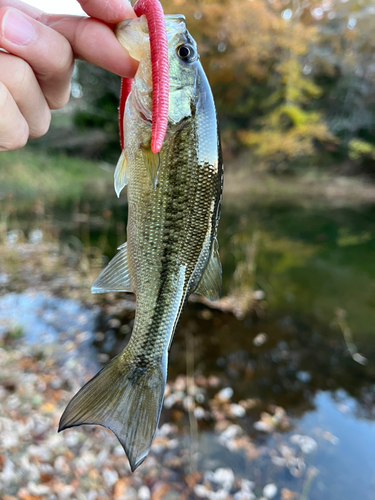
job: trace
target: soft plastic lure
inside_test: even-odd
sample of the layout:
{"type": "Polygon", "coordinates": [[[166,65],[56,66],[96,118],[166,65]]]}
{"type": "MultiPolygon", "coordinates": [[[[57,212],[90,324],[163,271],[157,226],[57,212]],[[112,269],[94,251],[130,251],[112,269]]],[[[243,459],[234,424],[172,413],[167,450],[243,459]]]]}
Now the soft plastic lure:
{"type": "MultiPolygon", "coordinates": [[[[157,153],[161,150],[167,128],[168,120],[169,84],[168,45],[164,14],[162,6],[158,0],[138,0],[134,6],[134,10],[137,16],[145,15],[148,23],[150,42],[152,73],[153,95],[152,118],[152,134],[151,149],[153,153],[157,153]]],[[[123,123],[126,100],[131,90],[133,80],[129,79],[123,78],[121,84],[121,93],[119,109],[119,120],[120,140],[121,148],[124,149],[123,127],[123,123]]]]}

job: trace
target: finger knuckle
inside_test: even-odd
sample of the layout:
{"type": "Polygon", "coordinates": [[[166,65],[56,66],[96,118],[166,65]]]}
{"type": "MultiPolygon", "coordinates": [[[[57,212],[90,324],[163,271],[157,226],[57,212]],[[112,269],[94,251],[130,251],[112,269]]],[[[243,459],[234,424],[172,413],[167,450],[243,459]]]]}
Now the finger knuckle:
{"type": "Polygon", "coordinates": [[[51,114],[49,110],[50,109],[47,109],[41,113],[40,114],[39,119],[39,123],[31,130],[30,128],[30,138],[38,138],[44,136],[48,131],[50,126],[51,120],[51,114]]]}
{"type": "MultiPolygon", "coordinates": [[[[9,94],[5,85],[1,82],[0,83],[0,110],[3,111],[7,103],[9,98],[9,94]]],[[[1,113],[1,114],[2,115],[4,113],[1,113]]]]}
{"type": "Polygon", "coordinates": [[[12,150],[19,149],[23,147],[27,144],[29,136],[29,129],[27,124],[24,119],[18,126],[14,128],[14,132],[9,139],[7,144],[8,150],[12,150]]]}
{"type": "Polygon", "coordinates": [[[2,132],[0,135],[1,142],[0,143],[0,151],[10,151],[24,147],[28,141],[29,131],[27,123],[21,116],[14,121],[12,112],[8,113],[11,108],[11,98],[9,92],[4,84],[0,81],[0,117],[2,120],[2,132]]]}
{"type": "Polygon", "coordinates": [[[40,126],[39,135],[38,137],[45,135],[48,131],[50,127],[51,119],[51,114],[49,110],[45,115],[45,116],[40,126]]]}
{"type": "Polygon", "coordinates": [[[31,82],[35,77],[33,72],[31,68],[27,62],[20,58],[13,58],[12,63],[13,79],[12,77],[13,83],[13,87],[15,91],[18,89],[28,88],[31,82]]]}
{"type": "Polygon", "coordinates": [[[26,126],[19,129],[12,142],[11,143],[11,148],[9,149],[19,149],[23,147],[27,144],[29,136],[28,131],[28,127],[26,126]]]}
{"type": "Polygon", "coordinates": [[[59,55],[55,57],[51,63],[51,70],[55,77],[61,77],[63,78],[70,77],[73,71],[74,63],[74,59],[72,50],[70,44],[66,41],[65,47],[60,51],[59,55]]]}
{"type": "Polygon", "coordinates": [[[50,109],[54,110],[59,109],[63,107],[69,102],[70,96],[70,85],[68,85],[64,90],[60,91],[57,95],[51,96],[48,97],[48,102],[50,109]]]}
{"type": "Polygon", "coordinates": [[[10,151],[22,148],[27,144],[29,136],[28,131],[28,127],[25,121],[25,126],[20,126],[15,129],[13,134],[11,130],[7,136],[2,138],[0,145],[0,151],[10,151]]]}

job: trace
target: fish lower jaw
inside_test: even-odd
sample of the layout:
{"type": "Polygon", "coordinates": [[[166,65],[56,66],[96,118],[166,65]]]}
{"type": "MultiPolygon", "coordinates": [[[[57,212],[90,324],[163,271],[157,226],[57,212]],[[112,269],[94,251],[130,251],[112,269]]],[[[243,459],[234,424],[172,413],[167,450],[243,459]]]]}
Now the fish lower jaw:
{"type": "Polygon", "coordinates": [[[151,125],[152,125],[152,116],[150,119],[146,117],[146,115],[142,112],[140,110],[139,114],[140,118],[145,122],[151,125]]]}
{"type": "Polygon", "coordinates": [[[152,107],[152,97],[151,90],[149,94],[144,92],[141,93],[135,89],[133,94],[133,98],[134,108],[139,115],[142,120],[148,123],[152,123],[152,112],[151,108],[146,105],[148,104],[152,107]]]}

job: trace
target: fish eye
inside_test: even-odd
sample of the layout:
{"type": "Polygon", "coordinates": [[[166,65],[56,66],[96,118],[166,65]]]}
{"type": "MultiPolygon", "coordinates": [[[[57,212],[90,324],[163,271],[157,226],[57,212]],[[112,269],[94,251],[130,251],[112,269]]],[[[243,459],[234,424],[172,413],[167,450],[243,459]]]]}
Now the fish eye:
{"type": "Polygon", "coordinates": [[[191,62],[196,59],[196,52],[194,48],[190,45],[186,44],[182,45],[180,45],[176,50],[178,57],[183,61],[187,62],[191,62]]]}

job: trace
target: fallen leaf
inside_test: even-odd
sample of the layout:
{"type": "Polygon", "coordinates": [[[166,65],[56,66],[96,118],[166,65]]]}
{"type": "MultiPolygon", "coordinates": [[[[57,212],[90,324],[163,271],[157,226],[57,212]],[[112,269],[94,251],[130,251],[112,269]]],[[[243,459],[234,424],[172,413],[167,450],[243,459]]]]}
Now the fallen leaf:
{"type": "Polygon", "coordinates": [[[95,469],[91,469],[88,474],[90,478],[91,479],[96,480],[99,476],[99,474],[97,470],[95,469]]]}
{"type": "Polygon", "coordinates": [[[129,484],[129,478],[121,478],[117,480],[114,486],[114,493],[113,495],[115,499],[118,498],[122,497],[126,490],[129,484]]]}
{"type": "Polygon", "coordinates": [[[286,488],[282,488],[281,491],[281,500],[294,500],[297,496],[298,495],[297,492],[294,492],[286,488]]]}
{"type": "Polygon", "coordinates": [[[162,500],[167,492],[170,490],[170,486],[166,483],[157,483],[152,493],[152,500],[162,500]]]}
{"type": "Polygon", "coordinates": [[[40,408],[40,410],[44,413],[50,413],[54,411],[55,407],[55,405],[50,402],[46,402],[48,403],[44,403],[40,408]]]}
{"type": "Polygon", "coordinates": [[[63,454],[63,455],[67,460],[71,460],[75,458],[74,454],[69,450],[66,450],[63,454]]]}
{"type": "Polygon", "coordinates": [[[42,497],[38,495],[38,496],[30,494],[26,489],[27,488],[22,488],[18,491],[17,495],[20,500],[42,500],[42,497]]]}
{"type": "Polygon", "coordinates": [[[184,413],[182,411],[178,410],[174,410],[172,413],[172,417],[173,421],[179,421],[183,419],[184,417],[184,413]]]}
{"type": "Polygon", "coordinates": [[[200,472],[196,471],[191,474],[190,474],[185,477],[185,481],[188,487],[192,489],[195,485],[198,482],[202,479],[202,475],[200,472]]]}
{"type": "Polygon", "coordinates": [[[40,482],[43,483],[47,483],[53,479],[53,476],[51,474],[43,472],[41,472],[40,477],[40,482]]]}
{"type": "Polygon", "coordinates": [[[62,395],[62,391],[57,389],[52,392],[51,397],[55,400],[53,401],[59,402],[61,399],[62,395]]]}

